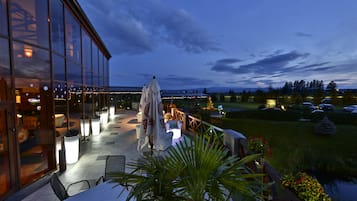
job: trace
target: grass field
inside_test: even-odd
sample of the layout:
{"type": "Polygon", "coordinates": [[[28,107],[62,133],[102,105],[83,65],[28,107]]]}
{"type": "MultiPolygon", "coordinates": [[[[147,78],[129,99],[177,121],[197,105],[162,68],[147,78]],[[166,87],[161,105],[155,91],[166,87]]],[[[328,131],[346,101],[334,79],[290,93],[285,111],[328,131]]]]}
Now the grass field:
{"type": "Polygon", "coordinates": [[[267,158],[274,168],[283,173],[300,171],[301,170],[316,170],[325,172],[331,175],[342,176],[350,176],[357,177],[357,152],[356,148],[357,140],[357,126],[345,125],[337,125],[337,132],[335,135],[325,136],[314,134],[314,123],[306,122],[285,122],[269,121],[250,119],[223,119],[223,128],[230,128],[242,133],[246,136],[259,136],[264,138],[269,144],[272,151],[271,157],[267,158]]]}

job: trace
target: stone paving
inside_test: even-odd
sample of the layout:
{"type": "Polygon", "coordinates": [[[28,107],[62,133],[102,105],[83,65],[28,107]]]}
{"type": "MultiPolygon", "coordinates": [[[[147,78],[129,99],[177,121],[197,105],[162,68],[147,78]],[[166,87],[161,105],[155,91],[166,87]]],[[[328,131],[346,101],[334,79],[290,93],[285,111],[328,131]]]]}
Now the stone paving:
{"type": "MultiPolygon", "coordinates": [[[[137,160],[140,156],[140,154],[136,149],[137,144],[136,131],[136,125],[138,125],[136,118],[136,111],[125,111],[116,114],[115,118],[110,121],[99,136],[90,136],[88,140],[81,142],[81,154],[78,162],[72,165],[67,165],[67,170],[60,174],[60,179],[65,186],[73,182],[84,179],[90,180],[93,184],[98,178],[104,174],[105,164],[105,159],[107,155],[126,155],[126,163],[137,160]]],[[[51,188],[49,182],[47,184],[23,199],[23,201],[58,201],[59,199],[55,195],[51,188]]]]}

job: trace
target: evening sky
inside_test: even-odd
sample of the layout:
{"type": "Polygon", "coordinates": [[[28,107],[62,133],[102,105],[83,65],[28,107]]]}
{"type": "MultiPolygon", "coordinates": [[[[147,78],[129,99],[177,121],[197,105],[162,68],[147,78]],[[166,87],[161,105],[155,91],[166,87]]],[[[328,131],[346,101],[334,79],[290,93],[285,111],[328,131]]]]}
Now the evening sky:
{"type": "Polygon", "coordinates": [[[282,87],[286,81],[304,80],[311,81],[315,79],[324,81],[325,86],[331,81],[336,81],[338,88],[357,88],[357,1],[351,0],[196,0],[77,0],[80,4],[112,55],[110,62],[110,86],[142,86],[149,83],[151,77],[155,75],[163,89],[180,89],[206,87],[237,87],[241,88],[274,87],[282,87]]]}

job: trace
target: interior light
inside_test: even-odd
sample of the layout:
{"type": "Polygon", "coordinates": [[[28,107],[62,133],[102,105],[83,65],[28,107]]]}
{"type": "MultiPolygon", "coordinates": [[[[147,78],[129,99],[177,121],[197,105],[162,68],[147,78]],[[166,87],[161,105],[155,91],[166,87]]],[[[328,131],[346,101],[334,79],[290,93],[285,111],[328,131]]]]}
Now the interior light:
{"type": "Polygon", "coordinates": [[[27,47],[27,49],[25,46],[24,51],[24,53],[25,57],[30,58],[31,58],[33,54],[33,50],[31,48],[27,47]]]}

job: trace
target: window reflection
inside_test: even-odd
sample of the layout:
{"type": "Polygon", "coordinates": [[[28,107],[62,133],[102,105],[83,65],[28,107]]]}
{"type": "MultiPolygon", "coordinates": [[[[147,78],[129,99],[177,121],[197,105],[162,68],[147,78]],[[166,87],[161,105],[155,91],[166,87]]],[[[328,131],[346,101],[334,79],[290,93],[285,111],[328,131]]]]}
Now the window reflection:
{"type": "Polygon", "coordinates": [[[51,144],[53,140],[52,122],[48,121],[53,113],[52,104],[52,88],[50,85],[50,74],[49,55],[48,51],[21,43],[13,42],[14,60],[14,68],[16,96],[16,123],[17,139],[19,144],[20,158],[20,176],[22,185],[30,183],[53,167],[53,162],[51,144]],[[26,55],[26,49],[31,50],[31,54],[26,55]]]}
{"type": "Polygon", "coordinates": [[[70,12],[66,10],[65,13],[65,21],[66,27],[65,25],[66,35],[66,56],[71,59],[75,62],[79,63],[81,62],[80,57],[81,52],[80,45],[80,28],[79,23],[78,23],[70,12]]]}
{"type": "Polygon", "coordinates": [[[63,5],[60,0],[51,0],[51,23],[52,49],[58,53],[62,55],[64,55],[64,28],[63,9],[63,5]]]}
{"type": "Polygon", "coordinates": [[[17,76],[23,77],[27,77],[37,79],[50,80],[49,59],[49,55],[48,51],[32,46],[23,43],[13,42],[14,60],[16,67],[14,71],[17,76]]]}
{"type": "Polygon", "coordinates": [[[1,0],[0,3],[0,34],[8,35],[7,28],[7,13],[6,4],[6,0],[1,0]]]}
{"type": "Polygon", "coordinates": [[[48,9],[47,0],[25,0],[27,1],[19,0],[10,0],[10,6],[11,24],[12,34],[14,38],[23,41],[33,44],[48,48],[49,47],[48,34],[48,9]]]}
{"type": "MultiPolygon", "coordinates": [[[[0,197],[6,193],[10,188],[10,175],[7,173],[10,172],[9,159],[9,146],[8,142],[7,121],[7,111],[0,108],[0,185],[0,197]]],[[[10,98],[10,78],[9,57],[9,52],[8,41],[4,39],[0,38],[0,105],[3,102],[7,102],[10,98]]]]}

